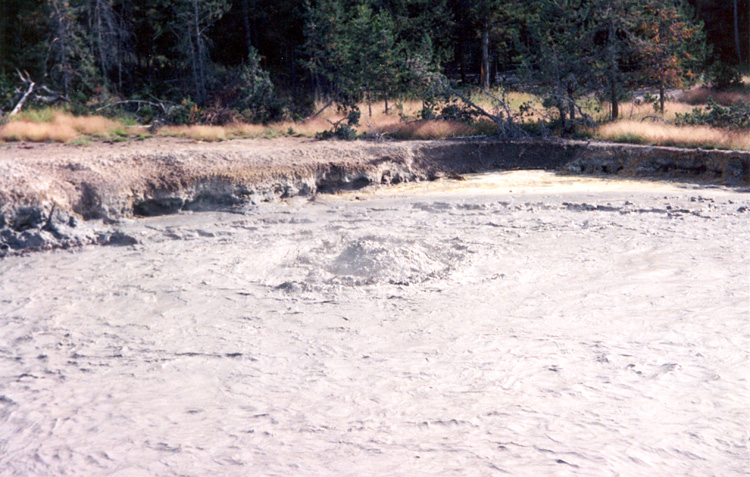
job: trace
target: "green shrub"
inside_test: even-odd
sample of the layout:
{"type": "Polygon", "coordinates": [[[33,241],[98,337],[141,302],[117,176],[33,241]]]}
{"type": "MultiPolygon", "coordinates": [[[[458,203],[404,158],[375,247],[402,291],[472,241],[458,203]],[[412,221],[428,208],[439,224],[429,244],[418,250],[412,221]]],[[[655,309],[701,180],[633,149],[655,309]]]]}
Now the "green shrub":
{"type": "Polygon", "coordinates": [[[609,140],[616,143],[643,144],[647,144],[649,142],[646,138],[635,133],[622,133],[624,134],[619,134],[613,137],[609,140]]]}
{"type": "Polygon", "coordinates": [[[173,106],[168,110],[166,119],[169,124],[178,125],[196,124],[199,120],[201,116],[201,112],[198,106],[190,98],[186,98],[178,105],[173,106]]]}
{"type": "Polygon", "coordinates": [[[358,135],[355,128],[359,125],[359,121],[361,116],[359,109],[355,107],[350,110],[346,118],[340,120],[333,124],[333,128],[322,132],[316,133],[316,138],[321,139],[333,139],[350,140],[357,139],[358,135]]]}
{"type": "Polygon", "coordinates": [[[260,57],[255,49],[252,49],[248,57],[248,62],[242,69],[240,76],[239,98],[238,107],[243,118],[249,122],[267,122],[274,119],[278,119],[283,113],[282,103],[274,92],[274,86],[267,71],[260,66],[260,57]]]}
{"type": "Polygon", "coordinates": [[[737,103],[727,106],[722,106],[709,97],[707,106],[705,108],[699,107],[690,112],[676,115],[675,124],[679,126],[686,125],[703,125],[720,128],[724,128],[745,129],[750,128],[750,106],[746,103],[737,103]]]}

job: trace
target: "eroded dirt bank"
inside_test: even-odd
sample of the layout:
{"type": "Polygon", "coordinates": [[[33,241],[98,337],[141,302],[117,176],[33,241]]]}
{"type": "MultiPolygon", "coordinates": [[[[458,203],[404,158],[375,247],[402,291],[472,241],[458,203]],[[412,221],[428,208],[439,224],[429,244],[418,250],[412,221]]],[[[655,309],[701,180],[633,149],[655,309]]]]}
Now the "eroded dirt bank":
{"type": "Polygon", "coordinates": [[[129,244],[133,239],[122,234],[115,222],[124,217],[162,215],[184,210],[220,210],[282,198],[345,189],[356,189],[371,185],[427,180],[454,174],[511,169],[545,169],[577,174],[616,174],[624,176],[666,177],[735,184],[750,184],[750,153],[711,151],[568,141],[507,141],[495,140],[395,142],[391,143],[351,142],[321,142],[305,139],[284,138],[273,140],[246,140],[215,144],[199,144],[173,139],[162,139],[122,145],[96,145],[84,148],[49,145],[7,145],[0,149],[0,256],[13,251],[73,246],[92,243],[129,244]]]}

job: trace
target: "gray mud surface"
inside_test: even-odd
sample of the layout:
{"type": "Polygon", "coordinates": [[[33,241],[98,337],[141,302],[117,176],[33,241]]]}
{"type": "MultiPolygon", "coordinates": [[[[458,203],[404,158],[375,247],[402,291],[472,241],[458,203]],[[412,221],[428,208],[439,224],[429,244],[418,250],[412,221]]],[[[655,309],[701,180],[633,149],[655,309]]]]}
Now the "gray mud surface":
{"type": "Polygon", "coordinates": [[[468,176],[466,181],[444,181],[238,207],[234,213],[198,212],[120,222],[118,229],[129,245],[51,251],[0,259],[0,475],[538,475],[747,475],[750,463],[750,195],[747,190],[673,183],[564,177],[541,171],[468,176]]]}

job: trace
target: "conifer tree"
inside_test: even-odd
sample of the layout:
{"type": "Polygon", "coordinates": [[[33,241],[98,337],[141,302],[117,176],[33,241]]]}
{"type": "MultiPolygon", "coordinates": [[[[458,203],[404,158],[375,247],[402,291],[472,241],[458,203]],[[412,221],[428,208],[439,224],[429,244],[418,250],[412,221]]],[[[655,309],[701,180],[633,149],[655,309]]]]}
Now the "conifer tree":
{"type": "Polygon", "coordinates": [[[86,46],[85,33],[80,22],[85,6],[82,1],[62,0],[48,0],[49,22],[48,62],[46,66],[49,74],[61,89],[65,96],[70,97],[75,93],[74,99],[82,100],[94,87],[93,83],[96,72],[92,55],[86,46]]]}
{"type": "Polygon", "coordinates": [[[638,52],[639,63],[643,78],[647,84],[657,86],[659,90],[659,112],[664,113],[666,88],[681,88],[697,79],[696,68],[704,64],[705,45],[702,25],[693,22],[688,12],[683,9],[679,3],[672,0],[651,0],[643,5],[640,16],[638,52]]]}
{"type": "Polygon", "coordinates": [[[174,17],[170,25],[178,40],[178,50],[188,63],[192,75],[193,89],[196,102],[201,105],[205,104],[207,97],[207,90],[210,77],[210,58],[209,49],[211,45],[211,41],[207,34],[210,27],[224,15],[229,7],[228,0],[175,0],[173,4],[174,17]]]}

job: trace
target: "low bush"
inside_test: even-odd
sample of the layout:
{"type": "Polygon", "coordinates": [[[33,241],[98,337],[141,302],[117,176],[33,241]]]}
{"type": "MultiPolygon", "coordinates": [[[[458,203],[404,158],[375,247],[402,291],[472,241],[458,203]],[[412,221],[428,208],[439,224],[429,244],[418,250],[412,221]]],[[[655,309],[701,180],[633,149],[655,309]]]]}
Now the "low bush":
{"type": "Polygon", "coordinates": [[[679,126],[685,125],[690,126],[705,125],[720,128],[726,128],[745,129],[750,128],[750,105],[742,102],[724,106],[716,103],[713,99],[709,98],[706,108],[699,107],[688,113],[677,114],[675,120],[675,124],[679,126]]]}
{"type": "Polygon", "coordinates": [[[358,108],[355,107],[349,110],[346,117],[341,119],[334,123],[331,129],[316,133],[316,138],[321,139],[329,139],[352,140],[357,138],[358,134],[356,128],[359,124],[361,114],[358,108]]]}
{"type": "Polygon", "coordinates": [[[177,126],[195,124],[199,122],[203,113],[195,102],[188,98],[186,98],[179,104],[169,108],[166,115],[166,123],[177,126]]]}

